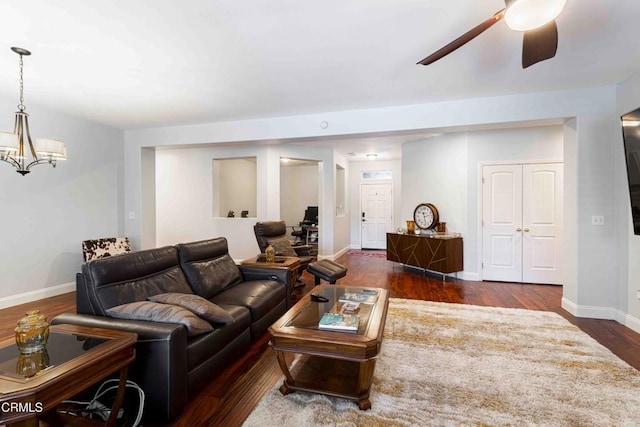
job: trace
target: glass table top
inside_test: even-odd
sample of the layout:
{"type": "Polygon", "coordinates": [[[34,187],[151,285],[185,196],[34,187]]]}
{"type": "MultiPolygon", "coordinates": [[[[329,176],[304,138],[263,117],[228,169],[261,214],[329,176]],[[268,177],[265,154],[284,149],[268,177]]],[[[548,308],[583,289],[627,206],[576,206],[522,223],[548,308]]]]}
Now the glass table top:
{"type": "MultiPolygon", "coordinates": [[[[372,311],[379,295],[379,291],[372,288],[365,288],[328,286],[321,290],[317,288],[311,291],[312,294],[316,294],[325,297],[329,301],[323,302],[311,301],[283,326],[306,329],[319,330],[318,325],[322,316],[326,313],[342,313],[357,314],[360,319],[356,334],[363,335],[367,328],[372,311]],[[358,309],[354,313],[344,311],[344,305],[349,302],[359,302],[358,309]]],[[[352,332],[341,332],[344,333],[354,333],[352,332]]],[[[337,331],[330,331],[334,333],[337,331]]]]}
{"type": "Polygon", "coordinates": [[[108,341],[108,339],[89,337],[81,335],[58,332],[51,330],[47,344],[42,351],[26,354],[21,354],[18,349],[15,343],[0,348],[0,376],[11,379],[21,381],[25,381],[34,376],[39,372],[48,368],[54,366],[64,363],[73,359],[101,344],[108,341]]]}

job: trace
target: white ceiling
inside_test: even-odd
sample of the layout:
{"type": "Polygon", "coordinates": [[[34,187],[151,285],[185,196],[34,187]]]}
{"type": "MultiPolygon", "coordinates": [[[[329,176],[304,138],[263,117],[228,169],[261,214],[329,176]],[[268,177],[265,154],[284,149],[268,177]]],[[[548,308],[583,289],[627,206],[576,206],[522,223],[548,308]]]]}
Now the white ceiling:
{"type": "MultiPolygon", "coordinates": [[[[455,99],[614,84],[640,71],[640,26],[636,21],[640,14],[640,0],[570,0],[558,20],[559,42],[557,57],[523,70],[521,66],[521,36],[500,22],[453,54],[427,67],[415,63],[504,7],[504,0],[383,0],[327,0],[319,1],[283,0],[120,0],[98,1],[76,0],[0,0],[0,96],[18,99],[18,56],[8,49],[13,45],[31,50],[33,55],[25,58],[25,105],[36,104],[122,129],[235,120],[420,103],[455,99]]],[[[375,143],[360,140],[354,147],[364,150],[375,143]]]]}

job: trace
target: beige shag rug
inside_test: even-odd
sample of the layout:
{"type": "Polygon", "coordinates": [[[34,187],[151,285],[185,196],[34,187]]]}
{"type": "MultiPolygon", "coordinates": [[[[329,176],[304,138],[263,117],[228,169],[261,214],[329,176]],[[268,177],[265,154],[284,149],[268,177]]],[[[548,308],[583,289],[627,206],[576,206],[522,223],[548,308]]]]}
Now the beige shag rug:
{"type": "Polygon", "coordinates": [[[382,348],[376,364],[371,395],[372,410],[360,411],[352,401],[299,391],[283,396],[278,390],[281,380],[263,398],[245,422],[245,426],[540,426],[640,426],[640,373],[556,313],[405,300],[391,298],[382,348]]]}

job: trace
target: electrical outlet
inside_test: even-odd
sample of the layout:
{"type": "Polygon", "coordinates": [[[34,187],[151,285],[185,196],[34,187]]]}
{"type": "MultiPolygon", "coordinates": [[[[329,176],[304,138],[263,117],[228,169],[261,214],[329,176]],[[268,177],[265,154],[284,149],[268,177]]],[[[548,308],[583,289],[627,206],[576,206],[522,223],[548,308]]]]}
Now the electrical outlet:
{"type": "Polygon", "coordinates": [[[604,216],[595,215],[593,216],[592,217],[592,225],[597,226],[603,226],[605,223],[604,216]]]}
{"type": "Polygon", "coordinates": [[[132,211],[128,213],[128,216],[129,220],[135,220],[136,216],[136,213],[133,211],[132,211]]]}

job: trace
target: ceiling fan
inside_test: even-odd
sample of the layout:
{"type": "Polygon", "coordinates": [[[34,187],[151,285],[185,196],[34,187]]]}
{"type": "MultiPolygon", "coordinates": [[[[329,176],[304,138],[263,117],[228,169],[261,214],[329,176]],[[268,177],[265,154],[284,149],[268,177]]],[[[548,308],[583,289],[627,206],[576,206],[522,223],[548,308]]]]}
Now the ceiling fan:
{"type": "Polygon", "coordinates": [[[555,57],[557,49],[558,35],[555,20],[563,10],[567,0],[505,0],[505,7],[483,22],[435,52],[418,62],[418,64],[428,65],[451,53],[472,40],[495,24],[504,18],[510,29],[523,32],[522,67],[526,68],[538,62],[555,57]]]}

